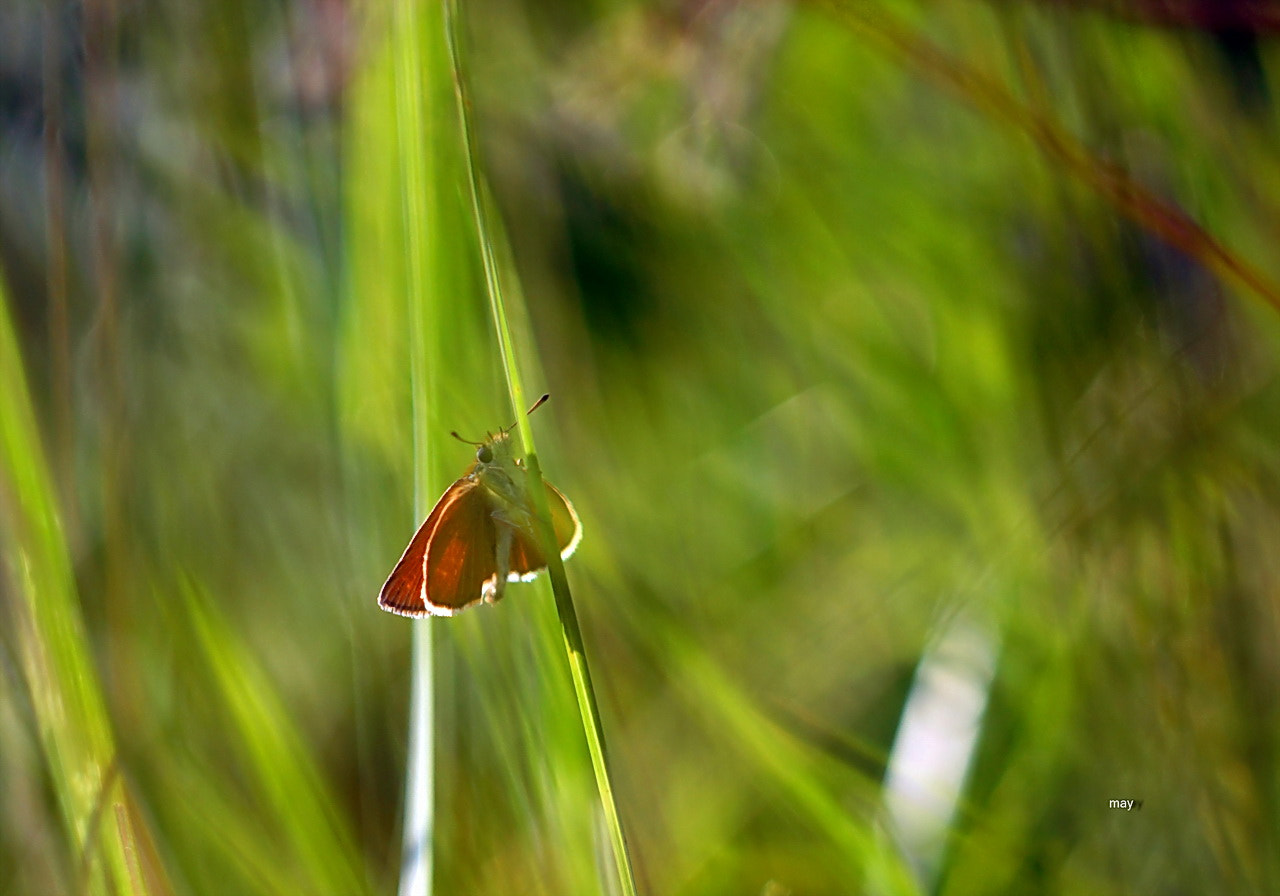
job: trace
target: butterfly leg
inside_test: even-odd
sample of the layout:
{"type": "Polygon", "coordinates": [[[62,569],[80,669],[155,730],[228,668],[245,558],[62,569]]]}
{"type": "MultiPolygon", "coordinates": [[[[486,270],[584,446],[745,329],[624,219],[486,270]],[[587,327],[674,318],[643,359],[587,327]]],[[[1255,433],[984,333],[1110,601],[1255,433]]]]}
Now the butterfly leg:
{"type": "Polygon", "coordinates": [[[485,596],[486,603],[495,603],[503,597],[510,567],[510,553],[513,536],[511,527],[498,518],[495,525],[496,535],[495,555],[496,579],[491,593],[485,596]]]}

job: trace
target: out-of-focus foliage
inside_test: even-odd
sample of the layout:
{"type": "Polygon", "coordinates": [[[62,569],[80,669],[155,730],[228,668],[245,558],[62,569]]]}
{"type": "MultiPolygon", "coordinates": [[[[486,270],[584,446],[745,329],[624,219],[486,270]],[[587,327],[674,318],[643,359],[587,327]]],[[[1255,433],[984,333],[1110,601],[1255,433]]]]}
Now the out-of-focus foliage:
{"type": "MultiPolygon", "coordinates": [[[[545,474],[575,501],[586,535],[570,566],[641,890],[661,894],[1273,892],[1280,887],[1279,410],[1275,222],[1280,201],[1273,23],[1262,16],[1208,21],[1143,4],[827,2],[815,7],[691,1],[662,4],[464,4],[467,71],[482,165],[513,249],[504,274],[524,297],[516,344],[530,389],[554,396],[534,417],[545,474]],[[957,618],[980,633],[989,677],[960,801],[935,857],[916,855],[887,806],[886,775],[918,663],[940,655],[957,618]]],[[[13,340],[0,339],[1,402],[0,893],[107,892],[219,894],[391,892],[399,870],[410,624],[376,609],[376,591],[413,531],[415,478],[428,504],[472,459],[448,430],[473,438],[511,422],[480,273],[446,78],[426,59],[421,142],[398,130],[391,15],[382,4],[167,0],[138,4],[7,4],[0,11],[0,257],[13,340]],[[407,252],[406,154],[429,146],[428,262],[417,274],[407,252]],[[411,401],[411,370],[429,382],[425,408],[411,401]],[[415,470],[414,413],[430,424],[415,470]]],[[[436,883],[441,893],[605,892],[611,875],[549,593],[541,582],[436,626],[436,883]]]]}

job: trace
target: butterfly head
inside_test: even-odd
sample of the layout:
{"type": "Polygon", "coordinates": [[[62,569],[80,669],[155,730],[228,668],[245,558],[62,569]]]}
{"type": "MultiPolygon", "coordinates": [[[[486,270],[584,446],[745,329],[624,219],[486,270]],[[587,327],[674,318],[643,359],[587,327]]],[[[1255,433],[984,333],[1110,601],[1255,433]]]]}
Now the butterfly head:
{"type": "Polygon", "coordinates": [[[519,460],[515,458],[515,451],[508,431],[504,430],[494,434],[488,434],[485,440],[476,444],[476,460],[475,464],[477,469],[494,468],[507,468],[520,465],[519,460]]]}

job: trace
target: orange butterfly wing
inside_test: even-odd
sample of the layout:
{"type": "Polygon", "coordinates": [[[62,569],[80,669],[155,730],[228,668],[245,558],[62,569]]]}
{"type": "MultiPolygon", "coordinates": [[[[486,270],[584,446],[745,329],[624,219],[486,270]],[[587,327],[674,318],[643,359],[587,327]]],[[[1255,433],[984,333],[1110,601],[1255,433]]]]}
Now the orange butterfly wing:
{"type": "Polygon", "coordinates": [[[464,476],[448,488],[415,535],[380,592],[379,603],[384,609],[404,616],[448,615],[481,599],[481,583],[494,573],[493,523],[489,517],[486,503],[474,480],[464,476]],[[468,550],[473,538],[477,539],[474,551],[468,550]],[[481,576],[480,569],[487,564],[488,572],[481,576]],[[466,590],[473,581],[474,589],[466,590]]]}
{"type": "Polygon", "coordinates": [[[451,615],[482,600],[484,582],[496,575],[496,533],[490,505],[482,487],[472,479],[464,478],[453,485],[441,500],[440,517],[426,544],[423,594],[426,611],[436,615],[451,615]]]}
{"type": "MultiPolygon", "coordinates": [[[[581,538],[581,523],[571,503],[558,489],[544,481],[555,534],[562,558],[567,559],[576,548],[581,538]]],[[[547,564],[533,534],[519,529],[514,529],[511,549],[509,581],[530,580],[547,564]]]]}
{"type": "Polygon", "coordinates": [[[445,503],[443,497],[419,528],[383,586],[379,595],[379,603],[382,608],[401,615],[412,616],[424,615],[427,611],[422,595],[425,552],[432,531],[439,520],[440,512],[445,503]]]}

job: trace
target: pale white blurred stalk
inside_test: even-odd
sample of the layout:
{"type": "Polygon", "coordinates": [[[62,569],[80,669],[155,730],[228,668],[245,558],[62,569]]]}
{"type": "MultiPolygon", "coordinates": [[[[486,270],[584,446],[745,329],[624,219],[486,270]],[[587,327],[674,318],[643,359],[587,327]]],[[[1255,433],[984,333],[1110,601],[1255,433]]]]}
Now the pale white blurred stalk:
{"type": "Polygon", "coordinates": [[[431,619],[426,618],[413,621],[412,684],[410,711],[410,733],[406,775],[406,802],[403,835],[399,896],[428,896],[432,891],[434,815],[433,693],[431,619]]]}
{"type": "MultiPolygon", "coordinates": [[[[426,89],[420,9],[415,0],[398,0],[392,10],[397,138],[405,179],[402,207],[405,225],[408,272],[407,294],[413,426],[414,511],[416,521],[424,520],[429,504],[427,398],[435,393],[429,380],[432,372],[428,344],[432,331],[428,321],[428,267],[435,257],[428,217],[435,204],[435,180],[429,173],[424,142],[425,103],[430,102],[430,91],[426,89]]],[[[431,619],[413,621],[412,669],[408,747],[405,782],[406,789],[399,896],[430,896],[433,887],[434,831],[434,702],[431,619]]]]}
{"type": "Polygon", "coordinates": [[[979,739],[996,663],[997,641],[987,628],[963,612],[951,618],[918,665],[890,756],[885,785],[885,810],[890,831],[923,892],[932,892],[950,829],[979,739]]]}

